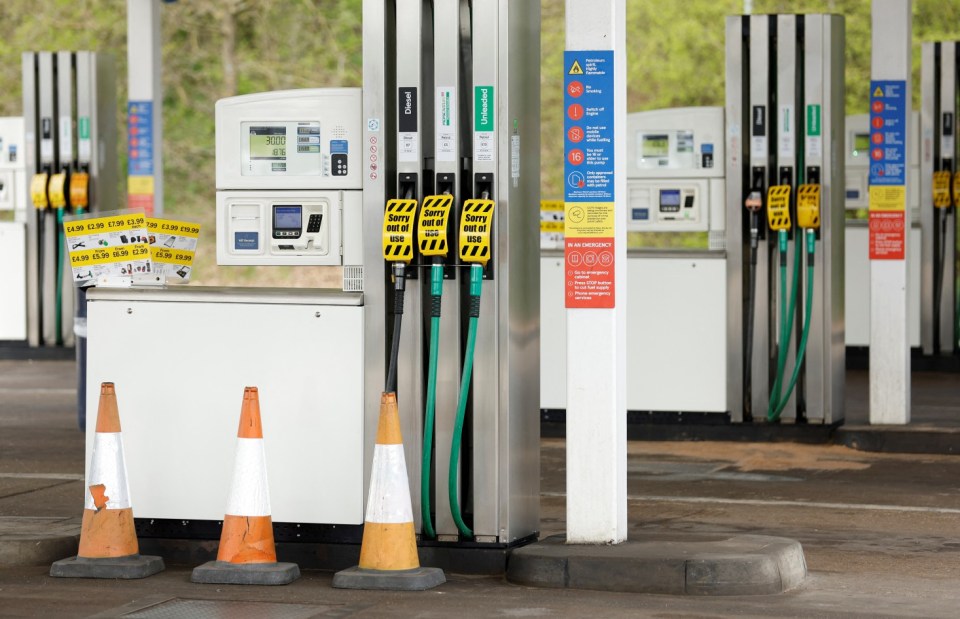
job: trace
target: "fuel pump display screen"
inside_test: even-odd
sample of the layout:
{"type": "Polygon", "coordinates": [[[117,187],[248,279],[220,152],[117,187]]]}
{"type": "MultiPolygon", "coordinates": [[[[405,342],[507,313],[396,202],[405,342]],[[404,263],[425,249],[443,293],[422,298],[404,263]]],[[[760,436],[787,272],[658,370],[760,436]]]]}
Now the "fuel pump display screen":
{"type": "Polygon", "coordinates": [[[282,161],[286,159],[286,128],[282,126],[251,126],[249,132],[250,160],[271,160],[282,161]]]}
{"type": "Polygon", "coordinates": [[[861,152],[869,152],[870,144],[869,134],[865,133],[856,133],[854,136],[854,146],[853,151],[854,155],[858,155],[861,152]]]}
{"type": "Polygon", "coordinates": [[[676,189],[664,189],[660,191],[660,198],[659,203],[661,212],[679,212],[681,200],[680,190],[676,189]]]}
{"type": "Polygon", "coordinates": [[[302,228],[302,205],[275,205],[273,208],[273,238],[287,238],[285,237],[297,238],[300,236],[302,228]]]}
{"type": "Polygon", "coordinates": [[[327,150],[322,140],[320,123],[316,121],[255,121],[241,123],[242,148],[241,173],[246,176],[325,176],[324,155],[327,150]]]}
{"type": "Polygon", "coordinates": [[[644,134],[642,141],[642,158],[663,158],[668,156],[669,152],[669,137],[665,134],[644,134]]]}

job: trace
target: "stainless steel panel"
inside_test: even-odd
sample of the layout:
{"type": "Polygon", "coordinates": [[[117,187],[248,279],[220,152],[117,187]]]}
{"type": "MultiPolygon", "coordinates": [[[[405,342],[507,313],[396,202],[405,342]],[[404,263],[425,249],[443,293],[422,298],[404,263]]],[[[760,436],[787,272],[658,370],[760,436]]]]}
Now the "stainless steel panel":
{"type": "MultiPolygon", "coordinates": [[[[417,131],[412,143],[415,149],[415,160],[405,161],[401,154],[405,146],[399,136],[401,118],[405,111],[397,104],[397,125],[398,131],[396,157],[398,174],[413,173],[418,177],[412,197],[420,201],[424,196],[424,159],[430,146],[426,138],[428,134],[424,120],[432,117],[429,113],[431,96],[423,94],[431,90],[423,74],[429,60],[423,57],[424,37],[432,37],[432,31],[424,27],[424,0],[396,0],[396,49],[394,57],[397,87],[391,95],[397,99],[401,88],[415,88],[417,95],[416,123],[417,131]]],[[[420,471],[422,436],[422,420],[424,404],[422,306],[420,292],[420,282],[411,280],[407,283],[397,376],[397,394],[401,415],[401,423],[416,526],[420,528],[420,471]]],[[[388,288],[386,300],[389,305],[392,301],[392,290],[388,288]]],[[[405,199],[406,195],[399,195],[401,189],[398,175],[397,196],[405,199]]]]}
{"type": "MultiPolygon", "coordinates": [[[[941,281],[936,284],[941,287],[938,332],[939,340],[938,345],[941,354],[952,354],[956,338],[954,331],[955,319],[955,292],[956,217],[954,208],[948,217],[946,209],[941,213],[941,227],[937,232],[940,246],[939,250],[944,256],[944,261],[939,269],[941,281]],[[946,223],[942,221],[946,215],[946,223]]],[[[941,169],[948,169],[952,173],[957,171],[956,119],[957,107],[957,43],[944,41],[941,45],[940,64],[940,110],[939,117],[941,125],[940,154],[942,161],[941,169]],[[948,137],[945,129],[944,114],[952,114],[953,122],[953,134],[948,137]]],[[[936,258],[938,262],[940,254],[936,258]]]]}
{"type": "MultiPolygon", "coordinates": [[[[751,410],[755,420],[763,417],[769,403],[771,366],[771,334],[775,327],[775,321],[771,320],[770,294],[771,290],[770,267],[771,251],[776,241],[771,236],[764,213],[761,217],[760,228],[762,236],[766,230],[766,239],[761,238],[758,254],[754,308],[753,344],[751,365],[752,391],[748,396],[752,401],[751,410]]],[[[750,168],[763,167],[766,171],[762,186],[764,195],[769,185],[769,175],[772,163],[771,152],[775,145],[772,138],[774,124],[771,120],[769,72],[771,59],[770,48],[770,15],[750,16],[749,65],[749,112],[752,117],[762,108],[765,119],[766,136],[762,140],[753,131],[754,121],[750,122],[750,168]]]]}
{"type": "MultiPolygon", "coordinates": [[[[40,252],[41,338],[44,346],[56,346],[59,338],[56,307],[57,287],[56,283],[57,261],[57,232],[56,212],[48,207],[39,213],[40,225],[40,252]]],[[[55,55],[50,52],[40,52],[38,56],[39,128],[40,162],[41,168],[51,174],[57,171],[56,145],[58,136],[55,91],[56,79],[55,55]],[[45,132],[43,126],[48,126],[45,132]]]]}
{"type": "MultiPolygon", "coordinates": [[[[822,393],[815,398],[808,393],[807,401],[823,401],[823,423],[830,424],[841,422],[844,418],[846,369],[844,280],[845,248],[845,96],[845,21],[843,16],[825,14],[823,18],[824,62],[829,64],[829,73],[824,80],[824,111],[822,121],[826,157],[824,162],[822,195],[821,234],[817,264],[822,264],[820,287],[815,292],[821,300],[816,306],[823,316],[824,324],[822,335],[819,339],[824,350],[824,357],[819,369],[823,384],[822,393]]],[[[808,385],[810,380],[810,368],[816,369],[812,362],[807,366],[808,385]]],[[[816,421],[817,417],[808,414],[808,421],[816,421]]]]}
{"type": "Polygon", "coordinates": [[[726,19],[726,156],[725,160],[726,180],[726,246],[728,291],[727,300],[727,390],[728,408],[733,422],[744,421],[744,359],[745,297],[747,270],[749,266],[746,244],[743,177],[749,125],[744,113],[745,94],[748,83],[743,67],[744,47],[743,17],[731,16],[726,19]]]}
{"type": "MultiPolygon", "coordinates": [[[[459,1],[435,2],[433,26],[435,91],[423,95],[433,98],[435,113],[424,121],[434,125],[435,145],[435,170],[438,180],[441,174],[453,176],[454,207],[451,212],[451,219],[457,218],[462,200],[459,189],[461,181],[460,122],[468,122],[459,118],[459,99],[468,96],[468,91],[461,87],[460,67],[461,31],[459,1]],[[443,126],[440,97],[447,92],[453,93],[448,126],[443,126]]],[[[434,520],[435,533],[442,539],[456,539],[457,529],[451,513],[448,489],[448,476],[452,439],[458,401],[461,358],[459,280],[449,279],[444,282],[440,325],[435,424],[434,497],[432,503],[436,516],[434,520]]],[[[449,241],[451,263],[457,262],[457,247],[452,237],[449,241]]],[[[429,287],[429,269],[423,269],[421,277],[425,288],[429,287]]],[[[425,336],[429,337],[429,316],[424,315],[425,336]]],[[[442,192],[437,182],[436,193],[442,192]]]]}
{"type": "MultiPolygon", "coordinates": [[[[57,87],[58,157],[60,163],[59,170],[76,171],[76,119],[75,112],[76,90],[76,78],[74,53],[60,50],[57,54],[57,87]]],[[[71,270],[68,252],[57,241],[58,257],[63,275],[58,293],[61,299],[59,336],[64,347],[74,347],[74,328],[73,321],[75,301],[75,288],[70,276],[71,270]]],[[[59,225],[56,234],[60,235],[59,225]]]]}
{"type": "Polygon", "coordinates": [[[499,159],[498,166],[500,203],[496,242],[499,255],[498,300],[501,402],[499,414],[499,541],[505,544],[539,531],[539,396],[536,378],[539,374],[539,240],[540,160],[540,3],[534,0],[500,0],[499,81],[502,114],[497,122],[499,159]]]}
{"type": "Polygon", "coordinates": [[[91,288],[87,294],[88,300],[145,302],[243,304],[269,305],[274,304],[295,305],[362,306],[364,297],[362,293],[345,292],[329,289],[275,288],[179,286],[158,287],[145,287],[119,288],[91,288]]]}
{"type": "MultiPolygon", "coordinates": [[[[790,168],[789,181],[792,189],[792,202],[796,202],[797,180],[800,176],[797,169],[797,145],[801,137],[798,131],[797,116],[803,112],[802,101],[798,101],[797,84],[798,53],[797,42],[797,15],[777,15],[777,39],[776,62],[777,84],[777,111],[771,110],[771,126],[776,128],[771,133],[771,146],[775,152],[778,183],[782,180],[780,170],[785,167],[790,168]]],[[[795,367],[797,350],[800,334],[797,326],[802,318],[802,312],[797,312],[789,334],[784,343],[780,341],[779,313],[781,304],[788,305],[789,299],[781,299],[779,295],[780,283],[779,254],[775,263],[771,262],[771,281],[775,282],[771,294],[771,322],[775,326],[771,341],[775,341],[778,354],[781,346],[788,346],[783,375],[782,393],[786,393],[786,387],[795,367]]],[[[791,394],[781,414],[781,419],[786,422],[795,421],[798,386],[791,394]]],[[[787,286],[788,298],[798,254],[792,246],[787,253],[787,286]]],[[[795,239],[803,236],[794,217],[792,224],[791,245],[796,245],[795,239]]],[[[798,293],[797,304],[802,309],[802,298],[798,293]]]]}
{"type": "Polygon", "coordinates": [[[27,331],[27,341],[30,347],[38,347],[41,341],[40,326],[39,255],[39,222],[38,211],[31,205],[29,193],[30,183],[38,168],[39,151],[37,143],[38,125],[37,59],[35,53],[27,52],[22,55],[22,81],[24,128],[24,153],[26,188],[25,194],[27,202],[26,241],[27,331]]]}
{"type": "Polygon", "coordinates": [[[380,396],[383,391],[386,372],[386,328],[387,272],[383,261],[380,241],[384,206],[388,197],[394,195],[396,174],[395,159],[396,97],[393,56],[395,45],[393,0],[364,0],[362,25],[363,83],[363,116],[365,123],[365,148],[372,155],[366,159],[363,177],[364,313],[364,485],[368,488],[379,413],[380,396]]]}
{"type": "MultiPolygon", "coordinates": [[[[828,99],[828,82],[831,76],[830,60],[827,47],[828,27],[823,15],[806,15],[805,19],[804,88],[805,106],[819,105],[821,110],[821,143],[819,149],[805,138],[805,161],[807,167],[816,166],[821,169],[821,228],[817,254],[814,269],[814,303],[804,369],[804,381],[807,420],[811,422],[822,422],[825,410],[823,368],[828,359],[824,339],[827,322],[823,313],[819,308],[828,308],[824,296],[824,276],[831,259],[826,242],[827,236],[832,234],[831,204],[837,204],[842,211],[844,203],[833,203],[830,194],[835,178],[831,173],[831,156],[826,152],[828,144],[831,152],[844,153],[844,148],[836,148],[829,132],[828,117],[832,112],[828,99]]],[[[808,284],[808,270],[804,259],[803,275],[801,286],[805,295],[808,284]]],[[[803,299],[797,310],[801,320],[806,320],[804,313],[806,303],[803,299]]],[[[839,183],[842,188],[845,180],[840,176],[839,183]]],[[[844,133],[842,124],[838,132],[844,133]]],[[[841,226],[843,226],[843,216],[841,212],[841,226]]]]}
{"type": "Polygon", "coordinates": [[[932,184],[933,174],[938,168],[940,158],[938,122],[939,96],[939,84],[936,78],[938,74],[937,66],[940,58],[940,43],[924,42],[921,49],[921,147],[919,203],[922,238],[921,283],[921,347],[925,355],[934,355],[934,288],[935,236],[938,232],[936,225],[936,213],[933,204],[932,184]]]}
{"type": "MultiPolygon", "coordinates": [[[[503,394],[509,394],[507,383],[501,384],[499,369],[506,366],[506,359],[502,359],[498,332],[509,332],[509,315],[502,303],[510,298],[501,299],[499,284],[509,278],[507,263],[503,260],[505,248],[502,244],[511,240],[506,232],[509,225],[509,189],[504,183],[502,159],[509,159],[509,141],[505,151],[502,141],[504,131],[510,131],[503,117],[509,114],[509,74],[519,62],[506,56],[510,49],[508,34],[503,27],[510,24],[506,3],[495,0],[474,0],[472,16],[473,30],[473,84],[470,90],[470,100],[474,103],[474,86],[494,86],[495,153],[492,161],[483,161],[474,151],[473,174],[493,173],[495,182],[491,197],[496,204],[492,242],[494,281],[483,282],[471,392],[473,423],[473,465],[472,494],[473,528],[475,535],[496,539],[499,534],[500,500],[500,471],[504,463],[500,461],[500,414],[509,412],[509,403],[503,401],[503,394]]],[[[470,123],[479,112],[474,105],[470,123]]]]}
{"type": "MultiPolygon", "coordinates": [[[[91,211],[112,211],[121,207],[118,195],[117,108],[116,71],[114,58],[110,54],[91,52],[78,52],[78,112],[83,113],[84,107],[89,105],[91,137],[94,141],[91,154],[90,172],[91,176],[91,211]]],[[[161,145],[157,144],[154,151],[157,162],[161,162],[161,145]]],[[[157,187],[156,200],[162,200],[162,189],[157,187]]],[[[163,178],[158,173],[156,177],[158,182],[163,178]]]]}

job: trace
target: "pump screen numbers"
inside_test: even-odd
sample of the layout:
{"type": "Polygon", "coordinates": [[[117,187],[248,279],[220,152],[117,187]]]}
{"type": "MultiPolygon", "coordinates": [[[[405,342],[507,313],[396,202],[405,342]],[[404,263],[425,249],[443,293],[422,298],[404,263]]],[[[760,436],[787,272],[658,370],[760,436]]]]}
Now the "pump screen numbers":
{"type": "Polygon", "coordinates": [[[249,133],[250,160],[286,160],[286,128],[282,126],[250,126],[249,133]]]}

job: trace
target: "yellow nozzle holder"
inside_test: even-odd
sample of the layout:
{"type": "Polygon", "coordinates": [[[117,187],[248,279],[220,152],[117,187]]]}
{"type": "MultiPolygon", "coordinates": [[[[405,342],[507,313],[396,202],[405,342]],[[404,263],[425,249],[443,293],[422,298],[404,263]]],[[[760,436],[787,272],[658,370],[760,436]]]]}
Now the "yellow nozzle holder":
{"type": "Polygon", "coordinates": [[[820,227],[820,196],[821,186],[818,184],[803,184],[798,187],[797,198],[797,207],[798,227],[809,230],[818,230],[820,227]]]}
{"type": "Polygon", "coordinates": [[[791,188],[790,185],[775,185],[768,188],[767,201],[767,214],[769,226],[772,230],[790,230],[791,226],[790,213],[789,209],[791,188]]]}
{"type": "Polygon", "coordinates": [[[40,209],[46,209],[49,205],[47,191],[49,176],[46,172],[37,172],[31,180],[30,193],[32,202],[35,208],[40,209]]]}
{"type": "Polygon", "coordinates": [[[453,196],[448,194],[427,196],[423,201],[418,216],[418,226],[417,235],[420,254],[424,256],[438,256],[445,257],[448,252],[448,239],[447,228],[449,216],[453,202],[453,196]]]}
{"type": "Polygon", "coordinates": [[[936,208],[948,208],[951,204],[951,175],[949,171],[938,171],[933,173],[933,203],[936,208]]]}
{"type": "Polygon", "coordinates": [[[386,261],[410,263],[413,257],[413,231],[417,210],[417,201],[413,199],[391,199],[385,207],[383,223],[383,256],[386,261]]]}
{"type": "Polygon", "coordinates": [[[67,201],[67,172],[52,174],[49,179],[48,190],[49,207],[58,209],[66,207],[67,201]]]}
{"type": "Polygon", "coordinates": [[[69,201],[72,208],[77,209],[86,209],[89,204],[89,174],[85,172],[75,172],[70,176],[69,185],[69,201]]]}
{"type": "Polygon", "coordinates": [[[459,232],[459,238],[460,260],[465,263],[477,263],[485,267],[491,256],[490,245],[490,237],[493,219],[494,207],[494,201],[487,199],[472,199],[467,201],[462,208],[459,232]]]}

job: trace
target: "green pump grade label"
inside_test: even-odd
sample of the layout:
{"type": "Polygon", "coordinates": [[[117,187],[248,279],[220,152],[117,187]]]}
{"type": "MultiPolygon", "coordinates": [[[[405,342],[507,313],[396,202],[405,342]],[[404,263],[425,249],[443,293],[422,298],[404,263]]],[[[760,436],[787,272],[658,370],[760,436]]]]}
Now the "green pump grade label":
{"type": "Polygon", "coordinates": [[[806,136],[821,136],[821,106],[818,104],[807,106],[806,131],[806,136]]]}
{"type": "Polygon", "coordinates": [[[494,86],[475,86],[475,131],[480,132],[490,132],[494,131],[494,86]]]}

